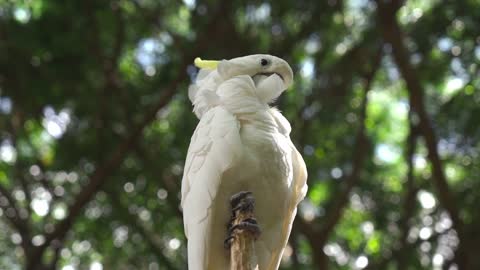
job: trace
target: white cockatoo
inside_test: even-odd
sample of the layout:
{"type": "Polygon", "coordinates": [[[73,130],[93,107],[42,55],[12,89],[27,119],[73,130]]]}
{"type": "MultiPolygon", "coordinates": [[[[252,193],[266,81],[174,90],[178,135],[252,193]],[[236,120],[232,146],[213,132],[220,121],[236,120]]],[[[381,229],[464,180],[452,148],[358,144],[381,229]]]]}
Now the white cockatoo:
{"type": "Polygon", "coordinates": [[[185,232],[188,240],[188,270],[229,270],[229,252],[225,248],[226,226],[231,216],[229,200],[231,196],[241,191],[251,191],[255,200],[255,217],[262,232],[255,243],[255,250],[260,270],[274,270],[278,268],[289,237],[298,204],[305,197],[307,173],[304,161],[289,137],[291,129],[289,121],[276,109],[268,105],[291,85],[293,80],[293,73],[287,62],[277,57],[269,55],[258,54],[228,60],[216,61],[204,61],[197,58],[195,63],[201,69],[194,84],[189,87],[189,97],[194,106],[194,112],[200,120],[192,137],[185,164],[182,185],[181,203],[183,210],[185,232]]]}

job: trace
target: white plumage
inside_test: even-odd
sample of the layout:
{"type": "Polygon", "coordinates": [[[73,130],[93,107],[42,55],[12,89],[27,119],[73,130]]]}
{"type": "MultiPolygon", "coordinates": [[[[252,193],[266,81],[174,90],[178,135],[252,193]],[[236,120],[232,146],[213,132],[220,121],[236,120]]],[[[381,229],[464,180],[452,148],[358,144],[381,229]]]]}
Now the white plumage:
{"type": "Polygon", "coordinates": [[[202,69],[197,77],[197,82],[189,87],[189,96],[194,106],[194,111],[200,121],[192,137],[187,156],[182,183],[182,202],[185,232],[188,239],[188,262],[189,270],[229,270],[228,252],[223,245],[226,234],[226,225],[230,218],[229,200],[232,195],[241,191],[252,191],[256,201],[255,208],[255,216],[262,232],[255,245],[260,270],[277,270],[288,239],[298,203],[304,198],[307,188],[306,182],[307,174],[304,161],[289,138],[291,128],[289,123],[278,110],[271,108],[268,104],[282,93],[292,83],[293,75],[290,67],[284,60],[270,55],[253,55],[233,59],[221,61],[216,69],[202,69]]]}

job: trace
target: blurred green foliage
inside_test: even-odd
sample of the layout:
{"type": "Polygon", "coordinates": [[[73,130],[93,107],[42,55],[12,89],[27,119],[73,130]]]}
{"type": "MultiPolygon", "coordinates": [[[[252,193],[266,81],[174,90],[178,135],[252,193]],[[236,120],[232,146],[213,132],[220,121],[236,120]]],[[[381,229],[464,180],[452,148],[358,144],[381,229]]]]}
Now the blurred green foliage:
{"type": "Polygon", "coordinates": [[[255,53],[271,53],[286,59],[296,71],[295,84],[276,103],[293,125],[292,138],[306,160],[309,173],[309,194],[301,207],[280,269],[457,269],[463,259],[468,260],[465,269],[480,269],[480,256],[475,256],[480,239],[480,216],[476,207],[480,202],[480,117],[480,58],[480,1],[443,1],[435,0],[383,1],[393,8],[399,8],[391,20],[402,29],[401,44],[389,44],[385,32],[393,26],[380,23],[384,11],[375,1],[361,0],[298,1],[126,0],[105,1],[1,0],[0,5],[0,269],[186,269],[186,247],[178,195],[187,147],[197,121],[187,96],[187,86],[195,76],[196,70],[191,64],[195,56],[211,59],[224,59],[255,53]],[[425,108],[436,136],[435,141],[447,183],[448,201],[438,198],[441,191],[435,183],[430,150],[425,143],[424,122],[413,112],[404,73],[394,56],[400,45],[408,50],[408,65],[422,89],[425,108]]]}

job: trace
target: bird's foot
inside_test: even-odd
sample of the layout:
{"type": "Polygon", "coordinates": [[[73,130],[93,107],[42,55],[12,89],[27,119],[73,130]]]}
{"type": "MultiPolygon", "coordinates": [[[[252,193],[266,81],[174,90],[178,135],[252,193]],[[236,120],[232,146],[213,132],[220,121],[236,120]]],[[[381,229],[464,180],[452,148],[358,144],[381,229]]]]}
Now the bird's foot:
{"type": "Polygon", "coordinates": [[[261,232],[260,228],[255,218],[248,218],[244,220],[237,224],[232,226],[229,230],[229,235],[231,235],[235,234],[235,231],[240,230],[246,230],[250,232],[254,237],[256,239],[257,239],[261,232]]]}
{"type": "Polygon", "coordinates": [[[255,240],[260,236],[261,232],[261,230],[257,222],[254,218],[248,218],[243,220],[239,223],[234,225],[230,225],[228,229],[228,237],[225,239],[224,244],[225,249],[229,249],[236,235],[237,234],[242,231],[247,231],[253,236],[255,240]]]}
{"type": "Polygon", "coordinates": [[[233,241],[236,238],[233,236],[228,236],[224,241],[224,248],[228,250],[229,250],[231,246],[233,241]]]}
{"type": "Polygon", "coordinates": [[[257,222],[253,216],[253,213],[255,202],[252,192],[247,191],[243,191],[233,195],[230,200],[231,207],[232,211],[232,215],[230,220],[227,226],[227,237],[224,242],[225,248],[229,249],[235,238],[237,234],[246,231],[252,235],[254,239],[257,239],[260,234],[260,228],[257,222]]]}
{"type": "Polygon", "coordinates": [[[230,202],[233,213],[237,207],[241,204],[242,205],[248,203],[254,203],[254,200],[252,192],[248,191],[243,191],[233,195],[230,199],[230,202]]]}

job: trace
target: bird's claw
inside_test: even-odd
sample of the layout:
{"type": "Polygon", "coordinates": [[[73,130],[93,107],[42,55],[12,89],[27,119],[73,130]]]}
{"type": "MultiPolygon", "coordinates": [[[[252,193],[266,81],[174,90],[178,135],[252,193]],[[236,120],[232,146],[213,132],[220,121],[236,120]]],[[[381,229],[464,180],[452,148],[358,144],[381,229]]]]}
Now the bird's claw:
{"type": "Polygon", "coordinates": [[[224,244],[225,249],[229,249],[233,240],[234,238],[235,240],[236,231],[241,230],[246,230],[250,232],[254,237],[254,239],[256,239],[260,236],[261,232],[260,228],[257,222],[254,218],[248,218],[235,225],[230,225],[228,229],[228,237],[225,239],[224,244]]]}
{"type": "Polygon", "coordinates": [[[253,210],[255,203],[252,192],[247,191],[243,191],[233,195],[230,200],[232,211],[232,220],[235,219],[237,211],[247,212],[249,211],[253,211],[253,210]]]}
{"type": "Polygon", "coordinates": [[[257,222],[253,217],[249,217],[245,218],[236,224],[234,224],[238,216],[236,215],[243,215],[240,213],[249,212],[253,212],[255,201],[252,192],[247,191],[243,191],[233,195],[230,200],[232,211],[232,215],[230,221],[227,226],[228,235],[224,242],[224,248],[229,249],[238,231],[243,231],[241,230],[249,231],[253,236],[256,240],[258,238],[261,232],[260,228],[257,222]]]}
{"type": "Polygon", "coordinates": [[[234,234],[236,230],[246,230],[250,232],[254,235],[255,239],[260,235],[261,231],[259,226],[256,220],[252,218],[248,218],[237,224],[229,228],[229,235],[233,235],[234,234]]]}
{"type": "Polygon", "coordinates": [[[224,248],[226,249],[230,249],[232,242],[233,241],[235,237],[234,236],[231,236],[227,237],[224,241],[224,248]]]}
{"type": "Polygon", "coordinates": [[[248,199],[247,201],[252,201],[252,199],[250,199],[251,198],[252,192],[248,191],[244,191],[234,194],[230,199],[230,201],[232,209],[235,209],[244,199],[248,199]],[[251,197],[249,198],[247,197],[251,197]]]}

